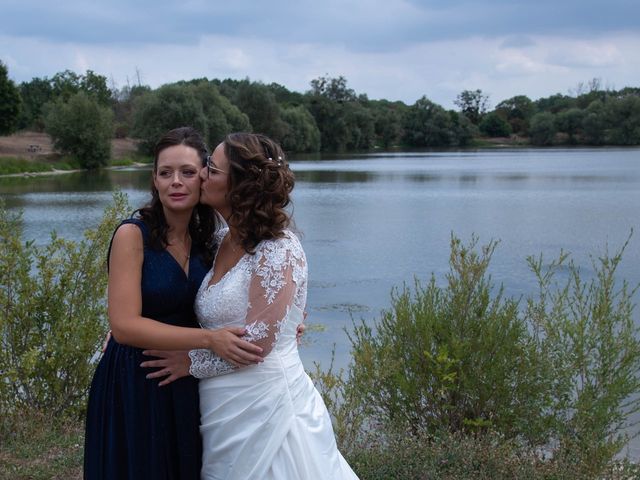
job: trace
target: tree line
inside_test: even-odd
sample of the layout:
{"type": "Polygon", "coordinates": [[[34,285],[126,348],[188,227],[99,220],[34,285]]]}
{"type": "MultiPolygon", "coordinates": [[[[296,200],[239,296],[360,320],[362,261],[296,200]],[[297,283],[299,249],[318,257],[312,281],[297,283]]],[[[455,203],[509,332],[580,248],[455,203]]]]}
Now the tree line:
{"type": "Polygon", "coordinates": [[[190,124],[202,131],[209,145],[217,144],[229,131],[256,131],[264,133],[279,141],[287,151],[300,152],[336,151],[341,152],[383,148],[462,147],[472,145],[481,137],[517,137],[536,145],[572,144],[605,145],[640,145],[640,88],[626,88],[618,91],[602,88],[597,79],[579,87],[573,96],[558,94],[533,101],[523,94],[502,101],[492,110],[488,109],[488,96],[480,90],[460,92],[455,101],[458,110],[446,109],[423,96],[411,105],[398,101],[372,100],[348,87],[346,77],[320,77],[311,81],[309,90],[303,93],[292,91],[277,83],[265,84],[260,81],[204,78],[166,84],[154,89],[142,84],[109,89],[106,77],[89,70],[83,75],[69,70],[15,85],[8,77],[7,67],[0,61],[0,135],[26,128],[45,131],[51,135],[58,150],[78,157],[86,167],[106,165],[110,156],[109,141],[113,136],[139,138],[141,153],[149,153],[156,139],[163,132],[178,125],[190,124]]]}

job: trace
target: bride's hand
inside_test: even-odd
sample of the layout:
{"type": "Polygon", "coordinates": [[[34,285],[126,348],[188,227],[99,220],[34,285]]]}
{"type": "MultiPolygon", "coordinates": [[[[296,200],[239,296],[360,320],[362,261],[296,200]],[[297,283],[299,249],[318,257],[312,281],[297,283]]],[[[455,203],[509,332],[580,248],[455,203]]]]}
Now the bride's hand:
{"type": "Polygon", "coordinates": [[[261,347],[242,339],[241,336],[245,334],[245,329],[241,327],[227,327],[210,331],[210,350],[214,351],[217,355],[226,360],[235,366],[241,367],[262,362],[263,358],[260,355],[263,351],[261,347]]]}
{"type": "Polygon", "coordinates": [[[146,379],[152,379],[166,377],[159,382],[159,386],[164,386],[178,379],[189,375],[189,369],[191,364],[191,360],[187,351],[144,350],[143,354],[147,356],[158,357],[158,360],[149,360],[141,363],[141,368],[158,368],[160,369],[146,375],[146,379]]]}
{"type": "Polygon", "coordinates": [[[297,325],[296,330],[296,340],[298,345],[300,345],[302,340],[302,337],[306,329],[306,328],[305,324],[301,323],[297,325]]]}

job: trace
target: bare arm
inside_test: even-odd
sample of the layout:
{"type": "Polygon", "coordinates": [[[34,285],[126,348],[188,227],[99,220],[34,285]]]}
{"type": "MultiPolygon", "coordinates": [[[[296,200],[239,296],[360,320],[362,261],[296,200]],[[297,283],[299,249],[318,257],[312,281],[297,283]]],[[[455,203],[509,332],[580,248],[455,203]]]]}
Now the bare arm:
{"type": "Polygon", "coordinates": [[[217,354],[235,364],[244,365],[260,361],[261,348],[239,338],[245,331],[241,328],[229,328],[214,330],[173,326],[141,316],[142,302],[141,287],[143,255],[143,243],[141,230],[136,225],[126,224],[119,227],[114,236],[109,263],[108,296],[108,315],[113,337],[120,343],[142,348],[148,348],[168,350],[182,350],[198,348],[215,351],[217,354]]]}

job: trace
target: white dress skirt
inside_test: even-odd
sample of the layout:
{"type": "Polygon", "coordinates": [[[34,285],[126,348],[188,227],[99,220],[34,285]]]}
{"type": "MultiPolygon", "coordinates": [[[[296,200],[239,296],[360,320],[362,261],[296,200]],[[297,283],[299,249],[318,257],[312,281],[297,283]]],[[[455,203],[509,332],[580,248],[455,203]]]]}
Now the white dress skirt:
{"type": "MultiPolygon", "coordinates": [[[[306,301],[307,269],[304,253],[296,236],[288,230],[284,238],[263,241],[257,246],[255,255],[246,255],[215,284],[209,285],[216,264],[205,278],[196,298],[196,311],[202,327],[214,329],[226,326],[244,326],[248,332],[245,338],[261,346],[266,354],[262,364],[237,369],[207,350],[194,350],[189,353],[192,360],[191,373],[201,379],[199,387],[203,446],[202,479],[270,479],[287,480],[358,479],[338,450],[330,417],[321,397],[304,369],[297,350],[296,328],[303,320],[304,305],[306,301]]],[[[219,242],[227,231],[222,231],[218,238],[219,242]]]]}

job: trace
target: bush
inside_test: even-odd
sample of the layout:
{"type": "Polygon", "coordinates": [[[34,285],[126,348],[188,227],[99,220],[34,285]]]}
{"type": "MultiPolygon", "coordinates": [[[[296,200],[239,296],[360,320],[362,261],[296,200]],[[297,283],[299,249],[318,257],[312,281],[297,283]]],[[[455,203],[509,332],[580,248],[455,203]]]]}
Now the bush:
{"type": "Polygon", "coordinates": [[[542,112],[533,116],[530,123],[529,133],[531,138],[531,142],[535,145],[545,146],[550,145],[553,143],[557,130],[555,123],[555,117],[553,113],[547,112],[542,112]]]}
{"type": "Polygon", "coordinates": [[[118,193],[114,198],[114,204],[107,209],[99,226],[85,233],[85,238],[79,242],[68,241],[52,233],[50,243],[42,247],[36,246],[34,241],[22,241],[23,228],[20,215],[12,215],[0,204],[0,309],[3,313],[0,322],[0,408],[4,422],[23,411],[46,411],[52,418],[61,414],[82,414],[94,366],[91,360],[98,350],[106,329],[106,255],[110,237],[117,223],[129,209],[125,197],[118,193]]]}
{"type": "MultiPolygon", "coordinates": [[[[473,435],[439,432],[434,435],[409,435],[405,432],[387,432],[383,438],[372,435],[367,443],[349,449],[346,458],[361,480],[411,479],[422,480],[507,480],[517,479],[538,480],[585,480],[585,476],[574,468],[572,463],[546,459],[541,455],[497,434],[473,435]]],[[[623,480],[639,478],[640,472],[638,465],[623,460],[612,462],[601,474],[598,479],[623,480]]]]}
{"type": "Polygon", "coordinates": [[[491,137],[507,137],[511,135],[512,131],[512,127],[507,121],[503,119],[501,115],[492,111],[491,113],[485,115],[479,125],[480,131],[485,135],[491,137]]]}
{"type": "Polygon", "coordinates": [[[446,276],[447,288],[438,287],[434,276],[425,287],[417,279],[413,293],[406,287],[392,292],[392,305],[372,327],[363,322],[356,326],[351,338],[353,359],[350,375],[353,383],[362,387],[368,411],[384,425],[401,425],[415,433],[441,430],[474,432],[489,429],[496,430],[509,437],[526,436],[528,440],[535,441],[543,426],[534,424],[536,418],[544,422],[544,379],[539,376],[542,359],[528,332],[526,322],[519,313],[517,301],[505,298],[500,288],[496,293],[486,271],[497,243],[486,245],[479,254],[474,251],[476,240],[466,247],[458,239],[452,239],[451,270],[446,276]]]}
{"type": "Polygon", "coordinates": [[[617,282],[615,273],[629,240],[622,249],[612,256],[606,254],[592,261],[595,276],[587,281],[582,278],[578,267],[563,254],[544,269],[543,257],[527,259],[539,283],[539,297],[528,301],[526,314],[534,336],[548,362],[550,410],[554,420],[549,434],[556,458],[570,459],[586,478],[598,475],[629,441],[631,429],[637,431],[637,424],[631,421],[631,417],[640,410],[640,399],[637,394],[640,389],[640,334],[633,318],[634,305],[632,299],[638,287],[630,288],[626,281],[617,282]],[[554,280],[558,271],[568,273],[567,279],[561,282],[554,280]]]}
{"type": "Polygon", "coordinates": [[[92,169],[107,165],[111,154],[111,141],[113,129],[112,120],[113,114],[109,108],[101,106],[97,100],[83,92],[72,95],[67,102],[61,97],[45,106],[45,129],[52,137],[55,148],[64,154],[76,157],[83,168],[92,169]]]}
{"type": "Polygon", "coordinates": [[[341,373],[317,371],[312,375],[333,416],[339,445],[361,470],[363,478],[581,478],[618,478],[614,459],[638,428],[630,420],[640,409],[640,336],[634,323],[632,298],[636,291],[614,277],[626,245],[612,257],[606,254],[594,261],[595,276],[586,282],[565,253],[545,267],[542,257],[527,259],[539,283],[539,294],[526,300],[526,304],[504,297],[502,288],[495,288],[487,271],[496,243],[492,242],[477,252],[475,238],[466,246],[452,237],[450,265],[446,286],[438,286],[433,276],[425,287],[417,279],[413,291],[405,286],[392,292],[391,305],[372,326],[360,321],[350,335],[353,359],[346,381],[341,373]],[[469,456],[469,468],[456,474],[420,476],[417,471],[434,471],[433,452],[411,459],[414,474],[404,476],[405,461],[395,462],[392,458],[403,457],[404,448],[446,450],[458,444],[469,444],[457,454],[457,463],[469,456]],[[535,472],[551,472],[547,477],[518,473],[506,464],[521,458],[536,463],[535,472]],[[565,281],[556,281],[557,271],[569,275],[565,281]],[[481,475],[484,470],[497,472],[499,466],[501,474],[481,475]],[[560,472],[573,472],[573,477],[560,472]]]}

